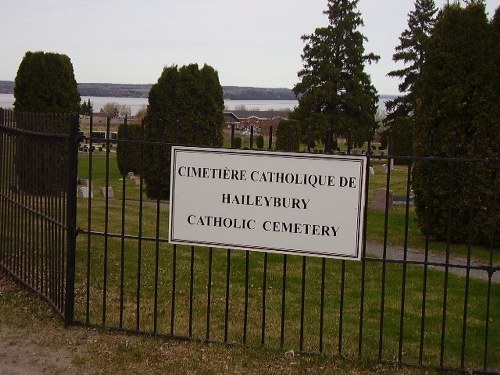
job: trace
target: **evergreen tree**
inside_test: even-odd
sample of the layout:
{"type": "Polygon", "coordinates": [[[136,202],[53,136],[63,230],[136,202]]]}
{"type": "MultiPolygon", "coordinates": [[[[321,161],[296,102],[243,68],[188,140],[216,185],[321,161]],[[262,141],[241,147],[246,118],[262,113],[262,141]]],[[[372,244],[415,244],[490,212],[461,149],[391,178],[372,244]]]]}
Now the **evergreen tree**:
{"type": "Polygon", "coordinates": [[[93,112],[93,105],[90,100],[89,98],[87,102],[85,101],[82,102],[81,107],[80,114],[86,116],[91,116],[93,112]]]}
{"type": "MultiPolygon", "coordinates": [[[[484,2],[471,0],[465,8],[456,3],[445,7],[439,16],[426,48],[426,58],[417,86],[416,94],[420,104],[417,110],[414,149],[417,156],[435,156],[449,158],[494,159],[499,157],[500,131],[500,100],[498,59],[500,44],[493,22],[488,22],[484,2]]],[[[417,220],[423,232],[433,238],[465,243],[471,237],[473,242],[490,245],[499,241],[498,215],[498,172],[494,163],[463,163],[459,165],[452,161],[419,160],[415,162],[412,183],[417,220]]]]}
{"type": "MultiPolygon", "coordinates": [[[[175,66],[166,67],[158,81],[151,89],[149,95],[149,104],[145,120],[145,138],[149,141],[192,145],[221,147],[222,143],[223,112],[224,106],[222,87],[219,82],[218,73],[211,67],[205,64],[200,70],[196,63],[179,68],[175,66]]],[[[147,147],[145,151],[144,176],[146,183],[146,194],[153,198],[169,198],[170,170],[170,145],[159,145],[155,147],[147,147]]]]}
{"type": "MultiPolygon", "coordinates": [[[[27,52],[21,62],[16,76],[14,89],[16,120],[17,127],[29,132],[56,133],[64,134],[69,132],[69,117],[58,114],[80,113],[80,99],[71,61],[68,56],[54,53],[34,52],[27,52]],[[36,112],[36,116],[29,114],[36,112]]],[[[68,167],[68,160],[67,141],[62,138],[58,141],[42,137],[19,137],[16,141],[16,151],[15,160],[19,189],[28,194],[57,196],[67,188],[67,180],[62,177],[68,167]]]]}
{"type": "MultiPolygon", "coordinates": [[[[397,88],[402,95],[392,100],[387,102],[386,106],[388,114],[384,121],[391,135],[391,148],[390,153],[394,155],[409,155],[411,146],[411,128],[416,106],[415,89],[415,85],[421,73],[425,58],[425,51],[424,47],[431,34],[435,21],[435,15],[437,11],[434,0],[416,0],[414,4],[414,10],[408,14],[408,29],[404,30],[399,38],[400,44],[395,48],[396,52],[393,55],[393,60],[404,64],[403,68],[389,72],[388,76],[398,78],[402,81],[397,88]]],[[[405,162],[396,160],[396,163],[405,162]]]]}
{"type": "Polygon", "coordinates": [[[68,56],[62,54],[39,52],[27,52],[24,57],[20,65],[15,79],[14,94],[15,98],[14,107],[17,112],[60,113],[78,113],[80,109],[80,97],[74,75],[72,63],[68,56]]]}
{"type": "Polygon", "coordinates": [[[298,98],[299,104],[293,116],[301,122],[303,128],[310,127],[315,140],[324,140],[327,132],[345,136],[355,144],[361,144],[372,137],[376,124],[375,117],[378,100],[376,90],[364,68],[365,64],[378,61],[379,57],[371,53],[365,55],[364,44],[367,38],[357,29],[364,24],[357,8],[358,0],[328,0],[328,9],[324,12],[328,17],[329,23],[327,27],[317,28],[313,34],[303,36],[302,40],[306,43],[302,54],[303,68],[298,74],[301,81],[292,89],[298,98]]]}

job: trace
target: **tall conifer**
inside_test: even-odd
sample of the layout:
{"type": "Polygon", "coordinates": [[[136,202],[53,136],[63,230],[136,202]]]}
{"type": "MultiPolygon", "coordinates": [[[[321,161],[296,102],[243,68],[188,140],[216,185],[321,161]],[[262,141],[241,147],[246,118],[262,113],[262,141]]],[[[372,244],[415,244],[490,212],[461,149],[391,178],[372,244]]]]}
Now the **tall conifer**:
{"type": "Polygon", "coordinates": [[[317,28],[312,35],[303,35],[302,39],[306,44],[302,53],[303,68],[298,74],[301,81],[294,86],[294,92],[298,98],[299,104],[293,116],[301,121],[304,127],[311,126],[315,139],[324,140],[325,134],[330,131],[338,135],[348,136],[352,143],[360,144],[371,137],[376,126],[375,117],[378,99],[375,87],[371,83],[370,77],[364,70],[366,63],[378,61],[379,57],[372,53],[365,54],[364,43],[367,39],[358,29],[363,25],[363,21],[357,9],[358,0],[328,0],[328,9],[323,13],[328,16],[329,26],[317,28]]]}
{"type": "MultiPolygon", "coordinates": [[[[388,76],[401,79],[398,89],[401,95],[386,103],[387,115],[383,122],[389,129],[391,136],[390,153],[394,155],[408,155],[411,151],[411,129],[417,103],[415,95],[415,85],[421,73],[425,58],[425,46],[430,36],[435,23],[435,17],[437,10],[434,0],[416,0],[414,4],[414,10],[408,14],[408,29],[404,30],[399,38],[400,42],[393,55],[393,61],[405,64],[402,68],[389,72],[388,76]]],[[[406,159],[396,159],[396,163],[405,163],[406,159]]]]}
{"type": "MultiPolygon", "coordinates": [[[[440,14],[426,48],[426,58],[417,86],[416,94],[420,105],[417,109],[414,149],[417,156],[436,156],[445,158],[498,159],[500,139],[500,114],[498,110],[500,100],[498,58],[500,48],[494,27],[494,22],[488,22],[484,2],[471,0],[464,9],[457,3],[446,6],[440,14]]],[[[412,185],[415,195],[415,210],[420,228],[432,238],[462,242],[471,241],[490,245],[499,241],[498,215],[498,195],[499,177],[496,163],[462,163],[458,165],[453,159],[445,160],[418,160],[413,170],[412,185]]]]}

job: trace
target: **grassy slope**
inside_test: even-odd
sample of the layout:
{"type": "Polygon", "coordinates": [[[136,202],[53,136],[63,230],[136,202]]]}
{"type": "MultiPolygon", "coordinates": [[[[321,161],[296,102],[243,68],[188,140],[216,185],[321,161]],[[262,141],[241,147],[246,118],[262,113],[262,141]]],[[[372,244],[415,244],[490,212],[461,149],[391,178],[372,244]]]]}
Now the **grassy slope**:
{"type": "Polygon", "coordinates": [[[62,323],[45,304],[16,285],[0,272],[0,334],[2,338],[0,345],[0,370],[13,373],[36,374],[221,374],[385,374],[405,374],[409,375],[430,374],[435,372],[415,369],[393,367],[346,360],[334,357],[308,356],[252,349],[167,340],[145,336],[130,336],[125,334],[74,327],[64,329],[62,323]]]}

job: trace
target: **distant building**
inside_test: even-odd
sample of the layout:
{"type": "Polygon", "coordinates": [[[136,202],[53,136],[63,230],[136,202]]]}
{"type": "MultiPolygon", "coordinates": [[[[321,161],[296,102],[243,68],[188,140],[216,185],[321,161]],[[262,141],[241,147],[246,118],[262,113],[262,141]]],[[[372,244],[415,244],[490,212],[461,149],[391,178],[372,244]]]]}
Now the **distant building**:
{"type": "Polygon", "coordinates": [[[268,111],[235,110],[230,112],[224,112],[224,119],[226,128],[234,125],[236,130],[244,133],[249,132],[251,127],[253,127],[255,133],[259,133],[268,134],[271,126],[273,127],[273,132],[275,132],[279,123],[283,119],[287,119],[290,112],[288,111],[274,111],[276,110],[268,111]]]}
{"type": "Polygon", "coordinates": [[[108,115],[106,113],[102,112],[97,112],[92,114],[92,120],[94,124],[98,124],[101,123],[106,124],[108,115]]]}

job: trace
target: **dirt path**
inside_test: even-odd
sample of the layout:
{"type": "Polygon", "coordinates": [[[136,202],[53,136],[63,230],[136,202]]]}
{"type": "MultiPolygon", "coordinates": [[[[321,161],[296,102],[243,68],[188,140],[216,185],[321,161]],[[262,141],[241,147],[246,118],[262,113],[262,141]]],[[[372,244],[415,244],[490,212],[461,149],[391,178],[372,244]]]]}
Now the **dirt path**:
{"type": "Polygon", "coordinates": [[[71,360],[76,352],[76,347],[71,345],[70,332],[65,330],[62,322],[55,319],[53,311],[36,297],[31,296],[28,292],[22,289],[0,272],[0,375],[26,375],[67,374],[76,373],[71,360]]]}
{"type": "MultiPolygon", "coordinates": [[[[454,256],[450,256],[448,270],[450,273],[465,277],[467,272],[467,259],[465,258],[454,256]]],[[[446,271],[446,254],[441,254],[429,253],[427,261],[430,268],[442,271],[446,271]]],[[[487,264],[475,261],[471,263],[476,267],[485,267],[485,269],[470,269],[470,278],[488,281],[487,264]]],[[[388,246],[386,250],[386,259],[391,260],[403,260],[404,254],[404,250],[402,247],[388,246]]],[[[408,249],[406,256],[407,262],[425,262],[425,251],[414,249],[408,249]]],[[[384,249],[383,245],[370,243],[367,243],[367,255],[383,259],[384,249]]],[[[492,283],[500,283],[500,270],[498,270],[492,274],[492,283]]]]}

